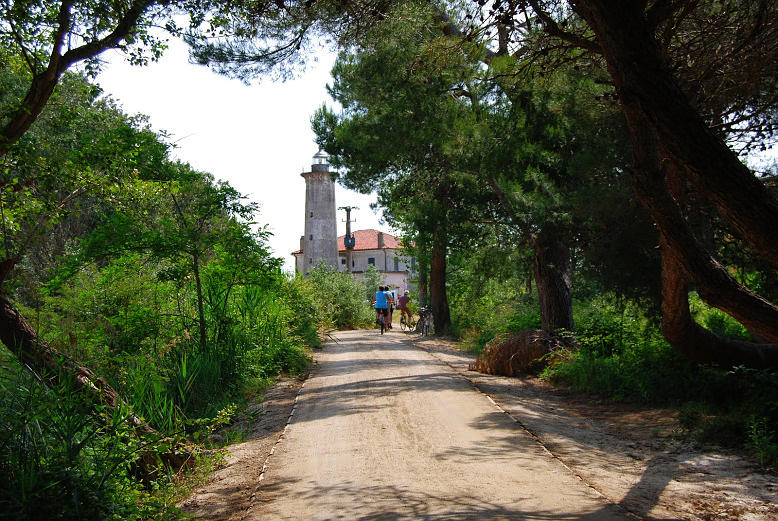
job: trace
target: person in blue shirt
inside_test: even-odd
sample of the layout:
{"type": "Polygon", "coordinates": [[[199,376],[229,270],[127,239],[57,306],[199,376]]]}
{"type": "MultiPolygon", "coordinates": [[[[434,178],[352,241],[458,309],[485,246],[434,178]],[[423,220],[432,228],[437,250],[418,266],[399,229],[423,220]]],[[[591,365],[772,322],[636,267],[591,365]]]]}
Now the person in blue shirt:
{"type": "Polygon", "coordinates": [[[373,299],[374,306],[376,310],[376,323],[380,322],[379,321],[379,314],[384,314],[385,321],[388,314],[388,308],[389,302],[385,290],[385,286],[379,286],[378,290],[375,295],[373,299]]]}

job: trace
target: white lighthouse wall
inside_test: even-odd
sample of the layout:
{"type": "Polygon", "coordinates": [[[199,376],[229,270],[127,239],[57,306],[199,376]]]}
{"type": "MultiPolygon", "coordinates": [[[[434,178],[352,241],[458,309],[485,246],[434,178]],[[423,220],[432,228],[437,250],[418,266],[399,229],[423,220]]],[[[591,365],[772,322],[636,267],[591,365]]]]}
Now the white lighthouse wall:
{"type": "Polygon", "coordinates": [[[335,201],[335,189],[334,184],[328,172],[310,172],[302,174],[306,181],[305,228],[305,234],[303,238],[303,264],[302,271],[306,272],[323,260],[328,266],[338,267],[337,243],[337,227],[335,201]]]}

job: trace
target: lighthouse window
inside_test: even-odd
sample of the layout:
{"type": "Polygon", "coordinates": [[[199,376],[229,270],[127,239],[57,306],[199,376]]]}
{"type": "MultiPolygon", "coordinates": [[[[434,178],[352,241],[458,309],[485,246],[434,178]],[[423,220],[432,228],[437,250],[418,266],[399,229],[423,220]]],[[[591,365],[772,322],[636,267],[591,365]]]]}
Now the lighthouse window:
{"type": "Polygon", "coordinates": [[[310,212],[310,217],[313,217],[313,212],[310,212]]]}
{"type": "Polygon", "coordinates": [[[312,233],[309,237],[309,240],[313,240],[313,238],[312,233]]]}

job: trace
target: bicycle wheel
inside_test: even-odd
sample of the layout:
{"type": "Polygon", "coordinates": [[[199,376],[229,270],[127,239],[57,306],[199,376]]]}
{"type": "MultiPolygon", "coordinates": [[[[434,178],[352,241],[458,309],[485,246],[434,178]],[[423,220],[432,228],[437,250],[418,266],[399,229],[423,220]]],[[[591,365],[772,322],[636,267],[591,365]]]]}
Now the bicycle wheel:
{"type": "Polygon", "coordinates": [[[402,332],[406,332],[409,328],[405,315],[406,314],[402,314],[401,317],[400,323],[401,327],[402,332]]]}
{"type": "Polygon", "coordinates": [[[385,326],[385,319],[383,313],[380,313],[379,316],[380,334],[382,335],[384,334],[385,326]]]}

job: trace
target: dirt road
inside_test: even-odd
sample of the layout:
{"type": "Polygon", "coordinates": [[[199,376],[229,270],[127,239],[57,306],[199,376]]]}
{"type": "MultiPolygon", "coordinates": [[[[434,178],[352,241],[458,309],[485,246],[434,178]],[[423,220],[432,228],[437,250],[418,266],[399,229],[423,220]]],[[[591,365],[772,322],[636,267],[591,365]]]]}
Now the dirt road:
{"type": "Polygon", "coordinates": [[[600,521],[632,519],[627,513],[586,485],[488,398],[438,358],[411,345],[406,336],[396,332],[381,337],[375,331],[342,332],[318,357],[318,366],[301,391],[292,419],[267,464],[262,483],[244,519],[257,520],[297,519],[304,520],[390,520],[413,519],[458,520],[583,520],[600,521]]]}

